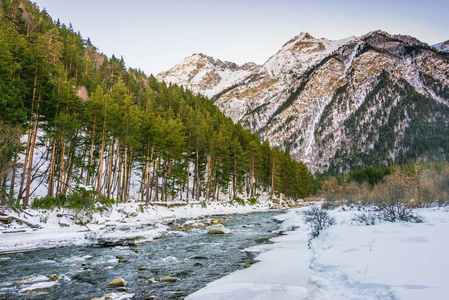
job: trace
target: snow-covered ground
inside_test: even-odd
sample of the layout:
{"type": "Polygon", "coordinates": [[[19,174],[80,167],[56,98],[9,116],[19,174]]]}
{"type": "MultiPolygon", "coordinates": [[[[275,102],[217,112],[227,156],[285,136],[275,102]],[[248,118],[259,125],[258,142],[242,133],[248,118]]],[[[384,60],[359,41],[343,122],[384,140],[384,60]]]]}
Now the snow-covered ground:
{"type": "MultiPolygon", "coordinates": [[[[245,250],[256,256],[256,263],[249,268],[240,270],[209,284],[204,288],[189,296],[188,299],[258,299],[374,299],[446,299],[449,292],[447,281],[449,277],[449,208],[432,208],[416,210],[424,219],[423,223],[385,222],[371,226],[356,224],[351,220],[359,211],[355,209],[341,208],[330,210],[330,214],[336,218],[336,224],[326,229],[309,244],[309,228],[303,221],[303,208],[289,210],[276,218],[281,222],[280,230],[285,234],[272,239],[272,244],[259,245],[245,250]]],[[[99,242],[148,241],[163,234],[168,230],[167,223],[180,218],[195,218],[207,215],[254,212],[267,210],[274,205],[269,200],[253,206],[230,205],[225,203],[210,203],[204,208],[198,203],[172,207],[156,205],[144,207],[136,203],[119,204],[107,212],[94,214],[88,226],[76,225],[77,219],[72,217],[69,211],[30,211],[8,214],[44,228],[32,229],[16,222],[0,226],[0,252],[20,251],[69,245],[79,245],[99,242]]]]}
{"type": "MultiPolygon", "coordinates": [[[[282,207],[270,200],[265,196],[261,196],[257,204],[242,206],[236,203],[231,204],[226,201],[209,203],[204,207],[198,202],[189,203],[183,202],[177,203],[169,201],[170,207],[164,206],[164,203],[149,205],[143,205],[137,202],[122,203],[105,209],[102,213],[96,212],[88,217],[73,211],[60,209],[52,210],[40,210],[28,209],[22,212],[17,212],[0,209],[3,218],[10,217],[18,218],[19,221],[13,220],[7,224],[0,223],[0,253],[32,250],[73,245],[86,245],[94,243],[112,244],[135,243],[149,241],[166,233],[168,229],[167,224],[181,218],[195,218],[209,215],[243,213],[265,211],[273,208],[277,209],[282,207]],[[21,220],[31,224],[40,226],[41,228],[32,228],[20,221],[21,220]],[[87,225],[82,225],[81,221],[88,221],[87,225]]],[[[287,207],[287,203],[282,201],[283,207],[287,207]]]]}
{"type": "Polygon", "coordinates": [[[303,223],[302,209],[293,209],[278,218],[283,221],[281,229],[287,231],[285,235],[273,239],[274,244],[258,246],[248,249],[259,254],[256,258],[259,262],[246,269],[240,270],[209,284],[203,289],[189,296],[188,300],[207,299],[279,299],[412,299],[447,299],[449,288],[447,281],[449,277],[449,212],[449,208],[433,209],[423,209],[416,211],[425,218],[423,223],[383,223],[372,226],[354,224],[350,221],[358,211],[339,208],[330,212],[337,219],[337,224],[325,230],[308,247],[308,227],[303,223]]]}

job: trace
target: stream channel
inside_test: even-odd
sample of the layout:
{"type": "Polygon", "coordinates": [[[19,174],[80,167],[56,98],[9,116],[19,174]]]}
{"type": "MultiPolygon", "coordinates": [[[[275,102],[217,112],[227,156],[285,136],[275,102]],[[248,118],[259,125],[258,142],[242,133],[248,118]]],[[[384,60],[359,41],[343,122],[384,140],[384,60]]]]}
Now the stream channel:
{"type": "MultiPolygon", "coordinates": [[[[261,243],[268,243],[270,238],[276,235],[276,231],[279,227],[272,217],[281,213],[280,211],[267,212],[236,215],[216,216],[212,218],[224,218],[224,226],[232,231],[228,234],[208,234],[209,227],[200,227],[187,232],[181,232],[176,224],[172,225],[168,234],[153,241],[135,246],[96,247],[76,246],[0,255],[0,299],[90,299],[104,296],[109,293],[115,293],[115,299],[182,299],[203,287],[208,283],[244,267],[245,263],[252,263],[252,259],[242,250],[261,243]],[[126,291],[120,291],[116,288],[106,287],[109,282],[119,276],[127,280],[126,291]],[[159,280],[164,277],[177,277],[177,282],[163,282],[159,280]],[[48,275],[56,274],[58,279],[50,282],[48,275]],[[155,283],[149,283],[147,279],[154,279],[155,283]]],[[[177,220],[178,225],[187,220],[177,220]]]]}

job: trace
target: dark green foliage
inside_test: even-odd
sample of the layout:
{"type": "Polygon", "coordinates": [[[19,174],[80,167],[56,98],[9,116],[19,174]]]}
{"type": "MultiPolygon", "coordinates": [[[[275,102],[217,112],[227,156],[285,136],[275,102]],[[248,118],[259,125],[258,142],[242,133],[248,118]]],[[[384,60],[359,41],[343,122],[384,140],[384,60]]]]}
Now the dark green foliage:
{"type": "Polygon", "coordinates": [[[242,206],[245,206],[245,202],[244,199],[237,197],[230,201],[231,204],[235,203],[234,202],[242,206]]]}
{"type": "Polygon", "coordinates": [[[102,197],[95,199],[95,191],[89,190],[82,188],[77,188],[67,194],[59,194],[55,196],[48,196],[40,198],[35,199],[32,204],[32,208],[41,209],[46,209],[63,208],[79,210],[88,210],[92,211],[96,209],[95,203],[101,203],[99,204],[110,206],[115,202],[113,200],[102,197]]]}
{"type": "Polygon", "coordinates": [[[359,184],[366,182],[373,186],[377,184],[382,181],[385,176],[391,174],[391,168],[389,167],[385,167],[377,168],[370,166],[365,168],[354,170],[353,170],[348,174],[349,180],[353,180],[359,184]]]}

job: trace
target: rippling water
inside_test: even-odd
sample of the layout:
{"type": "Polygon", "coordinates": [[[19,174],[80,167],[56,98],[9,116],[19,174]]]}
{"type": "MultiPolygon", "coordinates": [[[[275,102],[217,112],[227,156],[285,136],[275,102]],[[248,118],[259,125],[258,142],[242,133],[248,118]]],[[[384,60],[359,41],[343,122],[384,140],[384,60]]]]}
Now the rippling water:
{"type": "Polygon", "coordinates": [[[134,294],[133,299],[181,299],[203,287],[208,283],[243,267],[249,259],[242,249],[261,243],[266,243],[278,226],[271,218],[280,212],[268,212],[243,215],[222,216],[226,218],[224,226],[230,229],[233,233],[221,235],[207,235],[208,228],[200,228],[187,232],[178,231],[174,225],[168,236],[133,247],[69,247],[12,254],[0,255],[0,299],[90,299],[96,297],[102,297],[111,292],[117,298],[129,299],[134,294]],[[120,291],[116,288],[105,287],[109,282],[118,277],[122,277],[128,282],[126,291],[120,291]],[[175,282],[159,282],[162,277],[175,277],[180,279],[175,282]],[[60,278],[56,281],[49,281],[48,276],[55,273],[60,278]],[[147,282],[150,278],[155,280],[154,284],[147,282]]]}

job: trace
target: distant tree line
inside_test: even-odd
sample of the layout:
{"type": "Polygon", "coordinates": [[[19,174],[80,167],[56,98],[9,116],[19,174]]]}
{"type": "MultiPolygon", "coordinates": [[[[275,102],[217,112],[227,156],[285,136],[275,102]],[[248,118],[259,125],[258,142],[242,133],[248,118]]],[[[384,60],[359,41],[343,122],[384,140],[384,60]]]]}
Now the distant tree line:
{"type": "Polygon", "coordinates": [[[349,174],[323,177],[317,179],[319,189],[318,194],[327,200],[327,205],[335,205],[343,203],[348,204],[364,204],[382,206],[389,205],[393,205],[397,208],[404,207],[422,207],[436,205],[444,206],[449,204],[449,164],[442,162],[435,162],[433,163],[417,163],[402,165],[393,165],[378,168],[370,167],[353,170],[349,174]]]}

